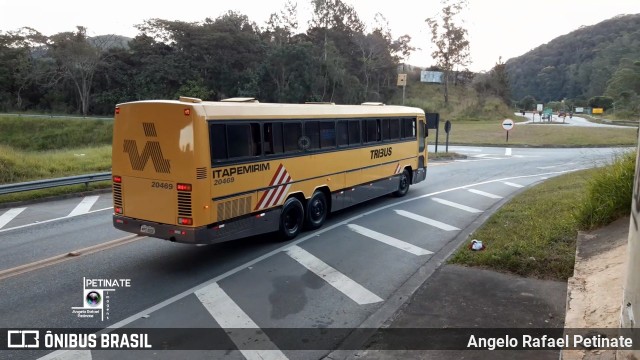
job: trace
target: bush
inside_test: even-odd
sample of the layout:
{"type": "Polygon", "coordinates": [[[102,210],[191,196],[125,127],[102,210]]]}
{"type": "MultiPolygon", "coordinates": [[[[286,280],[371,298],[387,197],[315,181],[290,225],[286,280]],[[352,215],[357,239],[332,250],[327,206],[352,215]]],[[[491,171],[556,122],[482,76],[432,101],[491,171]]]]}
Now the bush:
{"type": "Polygon", "coordinates": [[[630,214],[636,161],[636,151],[621,155],[610,165],[599,169],[588,184],[585,200],[578,208],[577,213],[577,217],[580,227],[584,230],[590,230],[610,223],[618,218],[630,214]]]}

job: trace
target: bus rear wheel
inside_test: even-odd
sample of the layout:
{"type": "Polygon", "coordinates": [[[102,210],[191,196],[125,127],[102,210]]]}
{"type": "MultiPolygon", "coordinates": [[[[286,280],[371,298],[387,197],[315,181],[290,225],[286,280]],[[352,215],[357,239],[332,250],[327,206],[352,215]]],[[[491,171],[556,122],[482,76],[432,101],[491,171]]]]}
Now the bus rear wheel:
{"type": "Polygon", "coordinates": [[[280,217],[279,231],[284,240],[289,240],[294,238],[301,232],[304,219],[304,208],[301,202],[297,198],[291,197],[284,203],[280,217]]]}
{"type": "Polygon", "coordinates": [[[328,210],[328,206],[326,197],[323,191],[316,191],[312,196],[307,202],[305,225],[306,229],[316,229],[322,226],[327,216],[328,210]]]}
{"type": "Polygon", "coordinates": [[[397,197],[402,197],[406,195],[409,189],[410,185],[410,174],[408,170],[404,169],[400,177],[399,185],[397,190],[392,194],[397,197]]]}

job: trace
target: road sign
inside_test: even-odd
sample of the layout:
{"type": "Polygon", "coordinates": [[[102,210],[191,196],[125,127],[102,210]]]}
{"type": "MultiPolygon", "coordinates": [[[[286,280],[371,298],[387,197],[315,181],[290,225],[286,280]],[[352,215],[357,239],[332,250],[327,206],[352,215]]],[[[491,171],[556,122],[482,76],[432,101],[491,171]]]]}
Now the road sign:
{"type": "Polygon", "coordinates": [[[398,77],[397,86],[406,86],[407,80],[407,74],[398,74],[398,77]]]}
{"type": "Polygon", "coordinates": [[[592,114],[602,114],[603,112],[603,108],[592,108],[592,114]]]}
{"type": "Polygon", "coordinates": [[[543,104],[537,104],[537,111],[539,112],[543,110],[543,104]]]}
{"type": "Polygon", "coordinates": [[[506,131],[510,131],[514,126],[514,121],[510,119],[506,119],[502,122],[502,126],[506,131]]]}
{"type": "Polygon", "coordinates": [[[451,128],[451,121],[447,120],[445,123],[445,127],[444,128],[446,133],[448,134],[450,132],[451,128]]]}

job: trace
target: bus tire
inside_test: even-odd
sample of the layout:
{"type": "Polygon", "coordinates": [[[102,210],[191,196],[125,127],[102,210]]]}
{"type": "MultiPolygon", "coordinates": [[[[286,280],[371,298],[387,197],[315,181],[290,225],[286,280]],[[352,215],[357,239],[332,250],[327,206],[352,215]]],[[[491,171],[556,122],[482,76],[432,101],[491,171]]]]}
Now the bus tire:
{"type": "Polygon", "coordinates": [[[400,177],[398,188],[393,194],[394,196],[398,197],[402,197],[406,195],[409,189],[410,185],[410,174],[408,170],[404,169],[400,177]]]}
{"type": "Polygon", "coordinates": [[[289,240],[294,238],[301,232],[304,220],[304,208],[301,201],[294,197],[291,197],[284,203],[280,217],[279,232],[283,238],[283,240],[289,240]]]}
{"type": "Polygon", "coordinates": [[[318,228],[322,226],[326,219],[328,212],[328,203],[324,192],[320,191],[316,191],[312,196],[307,202],[306,214],[305,223],[305,228],[310,230],[318,228]]]}

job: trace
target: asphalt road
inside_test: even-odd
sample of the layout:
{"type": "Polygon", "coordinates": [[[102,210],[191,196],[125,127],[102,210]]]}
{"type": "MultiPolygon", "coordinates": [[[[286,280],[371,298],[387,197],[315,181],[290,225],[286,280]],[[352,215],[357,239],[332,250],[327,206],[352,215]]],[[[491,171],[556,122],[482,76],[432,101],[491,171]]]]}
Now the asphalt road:
{"type": "MultiPolygon", "coordinates": [[[[355,329],[396,309],[409,294],[399,294],[399,289],[420,267],[431,262],[436,268],[454,247],[453,240],[466,232],[512,195],[546,179],[570,171],[597,166],[612,160],[623,149],[562,149],[484,148],[450,146],[449,150],[468,155],[468,159],[430,164],[425,182],[412,186],[405,198],[383,197],[332,215],[321,229],[304,233],[292,242],[277,242],[272,234],[232,242],[206,246],[192,246],[148,238],[143,238],[93,254],[77,256],[60,263],[0,280],[0,329],[111,328],[174,328],[161,334],[168,338],[165,349],[179,347],[197,349],[214,346],[188,329],[288,329],[285,338],[296,340],[309,329],[355,329]],[[83,278],[92,279],[129,279],[131,287],[118,287],[104,294],[109,296],[109,311],[92,318],[82,318],[72,312],[72,307],[83,307],[83,278]]],[[[0,210],[0,271],[128,236],[112,228],[110,193],[95,197],[71,199],[0,210]]],[[[243,351],[129,351],[49,351],[17,350],[5,351],[0,358],[119,359],[131,357],[178,358],[231,358],[318,359],[327,355],[343,338],[337,330],[328,345],[302,351],[290,344],[283,345],[278,335],[265,330],[262,334],[228,334],[227,345],[243,351]],[[260,343],[257,349],[246,344],[260,343]]]]}

